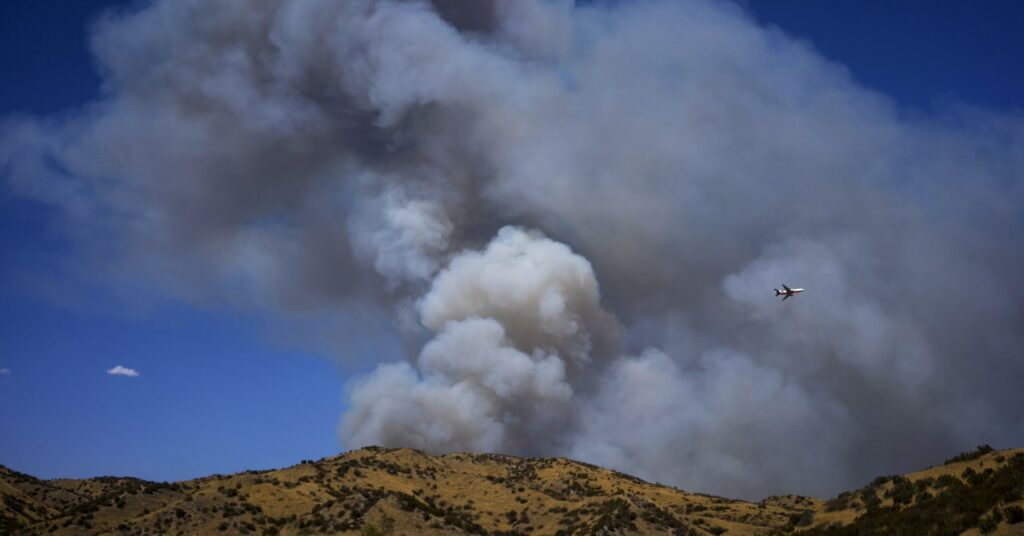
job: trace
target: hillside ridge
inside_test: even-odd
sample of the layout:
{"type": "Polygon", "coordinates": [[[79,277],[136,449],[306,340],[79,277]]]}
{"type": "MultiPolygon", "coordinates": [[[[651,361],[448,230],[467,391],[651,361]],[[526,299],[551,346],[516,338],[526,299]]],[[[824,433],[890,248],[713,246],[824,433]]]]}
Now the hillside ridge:
{"type": "Polygon", "coordinates": [[[579,461],[562,458],[523,458],[501,454],[454,453],[434,456],[415,449],[368,447],[279,469],[212,475],[180,482],[152,482],[130,477],[43,480],[0,466],[0,534],[357,534],[361,535],[464,534],[512,535],[661,534],[691,535],[920,533],[925,534],[1024,534],[1024,449],[997,451],[986,446],[909,475],[878,477],[866,486],[826,500],[796,495],[776,495],[755,503],[685,491],[579,461]]]}

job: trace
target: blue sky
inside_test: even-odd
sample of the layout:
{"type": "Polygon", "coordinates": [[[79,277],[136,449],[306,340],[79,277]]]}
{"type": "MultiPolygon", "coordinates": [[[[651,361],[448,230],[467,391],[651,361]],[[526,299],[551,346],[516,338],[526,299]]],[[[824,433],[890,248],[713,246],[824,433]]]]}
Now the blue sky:
{"type": "MultiPolygon", "coordinates": [[[[45,206],[13,197],[5,189],[0,197],[0,368],[10,371],[0,376],[0,463],[42,477],[80,477],[107,474],[128,474],[150,479],[171,480],[246,469],[277,467],[338,452],[335,426],[343,408],[344,373],[310,351],[277,344],[268,337],[259,318],[220,308],[205,311],[176,303],[125,304],[111,290],[62,275],[69,247],[45,206]],[[141,371],[138,378],[108,376],[105,371],[118,364],[141,371]]],[[[1018,63],[1024,49],[1024,9],[1018,2],[994,1],[978,6],[960,2],[748,2],[744,6],[759,20],[812,43],[824,56],[847,67],[856,81],[890,96],[909,110],[931,110],[936,103],[964,103],[1000,110],[1024,109],[1024,72],[1018,63]]],[[[99,93],[100,78],[94,71],[87,46],[88,24],[100,10],[125,2],[92,0],[37,1],[11,0],[0,6],[0,118],[22,113],[53,117],[90,101],[99,93]]]]}
{"type": "Polygon", "coordinates": [[[839,0],[832,2],[804,2],[796,0],[750,1],[745,4],[760,22],[778,27],[789,34],[810,42],[826,57],[849,68],[855,80],[868,87],[889,95],[902,105],[927,110],[938,102],[961,102],[997,109],[1020,109],[1024,101],[1024,73],[1020,68],[1019,56],[1024,47],[1024,38],[1018,30],[1024,22],[1024,7],[1019,2],[997,0],[981,3],[910,0],[898,2],[839,0]]]}
{"type": "MultiPolygon", "coordinates": [[[[335,426],[342,407],[342,379],[329,361],[270,343],[258,320],[222,311],[202,311],[172,304],[127,305],[102,289],[61,275],[70,246],[52,222],[53,213],[45,206],[13,197],[5,188],[0,199],[0,238],[4,252],[0,266],[0,367],[11,371],[0,377],[0,464],[42,477],[82,477],[111,474],[170,480],[256,468],[277,467],[336,453],[339,448],[335,426]],[[134,378],[107,375],[105,371],[118,364],[138,370],[142,375],[134,378]]],[[[0,117],[12,114],[58,115],[97,96],[100,82],[87,48],[88,24],[99,10],[125,2],[93,1],[36,2],[19,0],[0,4],[0,108],[0,117]]]]}

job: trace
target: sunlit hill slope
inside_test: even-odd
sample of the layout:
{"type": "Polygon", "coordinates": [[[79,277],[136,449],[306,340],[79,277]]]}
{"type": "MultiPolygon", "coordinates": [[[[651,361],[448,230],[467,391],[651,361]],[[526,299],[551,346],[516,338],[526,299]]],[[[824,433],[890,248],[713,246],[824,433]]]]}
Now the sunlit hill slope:
{"type": "Polygon", "coordinates": [[[784,495],[753,503],[678,490],[591,465],[560,458],[524,458],[487,454],[452,454],[434,457],[411,449],[367,448],[278,470],[212,476],[174,483],[149,482],[132,478],[103,477],[81,480],[40,480],[0,466],[0,534],[411,534],[570,535],[599,534],[958,534],[963,533],[1024,534],[1024,449],[998,452],[987,448],[959,456],[943,465],[901,477],[880,477],[864,488],[827,500],[784,495]]]}

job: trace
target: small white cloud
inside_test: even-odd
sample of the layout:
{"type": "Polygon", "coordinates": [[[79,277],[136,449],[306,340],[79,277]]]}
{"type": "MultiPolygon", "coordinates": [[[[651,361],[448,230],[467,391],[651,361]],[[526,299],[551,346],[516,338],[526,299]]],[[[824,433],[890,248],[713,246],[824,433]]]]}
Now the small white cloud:
{"type": "Polygon", "coordinates": [[[140,376],[140,373],[134,369],[125,367],[121,365],[116,366],[107,370],[107,374],[112,375],[119,376],[136,377],[140,376]]]}
{"type": "Polygon", "coordinates": [[[11,370],[7,368],[0,368],[0,375],[9,375],[11,374],[11,370]]]}

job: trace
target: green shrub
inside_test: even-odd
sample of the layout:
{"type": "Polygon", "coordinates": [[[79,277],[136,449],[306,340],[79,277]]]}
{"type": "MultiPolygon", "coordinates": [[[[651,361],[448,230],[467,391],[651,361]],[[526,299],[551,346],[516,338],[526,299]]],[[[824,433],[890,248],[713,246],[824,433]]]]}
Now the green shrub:
{"type": "Polygon", "coordinates": [[[975,451],[965,452],[959,454],[943,462],[943,465],[947,465],[960,462],[973,460],[981,457],[984,455],[994,451],[993,447],[986,444],[984,445],[979,445],[975,451]]]}
{"type": "Polygon", "coordinates": [[[996,530],[998,523],[990,516],[985,516],[981,518],[978,524],[978,528],[982,534],[988,534],[996,530]]]}
{"type": "Polygon", "coordinates": [[[898,505],[911,503],[914,495],[914,486],[908,479],[901,477],[895,477],[893,480],[893,488],[886,494],[893,499],[894,503],[898,505]]]}
{"type": "MultiPolygon", "coordinates": [[[[816,527],[803,532],[802,536],[832,535],[851,536],[856,535],[897,534],[909,536],[944,535],[956,535],[975,527],[985,530],[998,522],[998,515],[995,511],[1000,505],[1019,501],[1024,493],[1024,457],[1015,457],[996,471],[974,472],[968,476],[969,483],[947,475],[936,480],[934,496],[918,494],[916,503],[907,506],[871,507],[851,524],[839,527],[816,527]]],[[[1018,506],[1003,508],[1001,515],[1006,521],[1024,522],[1024,511],[1018,506]]],[[[866,499],[877,498],[873,489],[866,489],[861,491],[866,499]]],[[[892,493],[894,497],[900,493],[897,489],[904,486],[896,481],[892,493]]]]}

